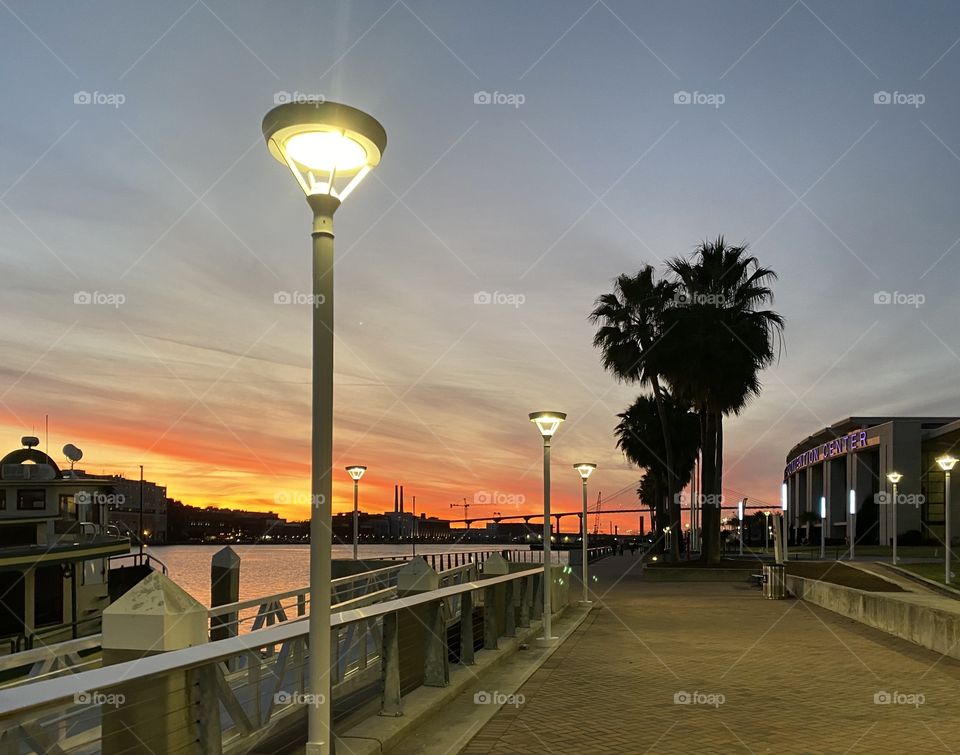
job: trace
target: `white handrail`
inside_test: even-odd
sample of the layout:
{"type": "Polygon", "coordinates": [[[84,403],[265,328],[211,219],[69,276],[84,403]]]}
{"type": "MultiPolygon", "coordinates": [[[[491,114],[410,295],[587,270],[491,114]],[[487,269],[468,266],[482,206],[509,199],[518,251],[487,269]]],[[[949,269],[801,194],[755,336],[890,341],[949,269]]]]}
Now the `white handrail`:
{"type": "MultiPolygon", "coordinates": [[[[77,695],[176,671],[192,669],[268,646],[277,645],[307,634],[307,623],[301,619],[282,623],[248,634],[124,662],[105,667],[0,691],[0,716],[23,714],[33,709],[72,699],[77,695]]],[[[341,611],[331,615],[331,629],[493,586],[543,573],[541,567],[443,588],[402,598],[381,602],[371,606],[341,611]]]]}

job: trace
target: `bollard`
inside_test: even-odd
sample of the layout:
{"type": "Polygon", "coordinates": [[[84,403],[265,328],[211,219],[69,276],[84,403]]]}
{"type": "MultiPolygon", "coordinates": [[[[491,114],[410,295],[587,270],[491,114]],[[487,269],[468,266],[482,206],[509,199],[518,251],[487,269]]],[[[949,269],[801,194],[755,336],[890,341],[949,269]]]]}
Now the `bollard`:
{"type": "MultiPolygon", "coordinates": [[[[215,554],[211,560],[211,608],[239,601],[240,559],[230,546],[226,546],[215,554]]],[[[210,618],[210,641],[215,641],[238,635],[238,615],[233,613],[210,618]]]]}
{"type": "MultiPolygon", "coordinates": [[[[171,752],[193,748],[198,741],[205,752],[220,752],[220,727],[216,669],[211,666],[120,684],[108,690],[122,702],[115,706],[102,705],[102,752],[107,755],[139,751],[146,741],[155,752],[171,752]]],[[[208,643],[207,609],[160,572],[152,572],[102,612],[102,662],[105,666],[208,643]]]]}
{"type": "Polygon", "coordinates": [[[505,620],[504,635],[509,637],[516,636],[516,614],[514,604],[514,587],[515,583],[512,581],[505,584],[505,596],[504,600],[505,620]]]}

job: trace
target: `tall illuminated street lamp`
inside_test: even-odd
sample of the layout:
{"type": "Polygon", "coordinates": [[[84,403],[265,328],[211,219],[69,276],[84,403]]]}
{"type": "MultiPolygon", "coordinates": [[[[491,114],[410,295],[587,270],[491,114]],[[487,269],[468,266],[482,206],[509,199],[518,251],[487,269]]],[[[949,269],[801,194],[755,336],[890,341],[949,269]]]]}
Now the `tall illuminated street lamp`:
{"type": "Polygon", "coordinates": [[[588,595],[588,535],[587,504],[588,500],[587,491],[587,480],[598,465],[591,463],[580,463],[572,465],[580,475],[582,482],[582,509],[581,528],[582,546],[581,550],[582,558],[582,571],[583,595],[580,606],[588,606],[592,604],[588,595]]]}
{"type": "Polygon", "coordinates": [[[892,550],[892,564],[896,566],[897,560],[897,539],[898,535],[897,526],[897,519],[898,493],[897,486],[902,478],[902,474],[894,471],[887,474],[887,479],[892,485],[892,525],[893,529],[892,550]]]}
{"type": "Polygon", "coordinates": [[[550,644],[558,639],[551,634],[551,591],[552,587],[551,564],[550,460],[551,439],[567,415],[561,412],[542,411],[529,414],[529,419],[536,424],[543,439],[543,477],[544,491],[543,548],[543,637],[537,639],[543,644],[550,644]]]}
{"type": "Polygon", "coordinates": [[[788,483],[784,481],[781,487],[781,508],[783,513],[781,518],[782,524],[782,545],[783,557],[785,564],[788,560],[788,547],[789,533],[788,510],[788,483]]]}
{"type": "Polygon", "coordinates": [[[348,106],[330,102],[296,102],[277,106],[264,117],[262,128],[270,153],[280,162],[288,166],[303,191],[313,214],[312,247],[312,376],[311,512],[310,535],[310,591],[308,688],[318,702],[308,706],[307,755],[326,755],[332,751],[330,610],[331,598],[331,524],[333,437],[334,298],[333,214],[369,171],[379,163],[386,146],[386,134],[380,123],[365,113],[348,106]]]}
{"type": "Polygon", "coordinates": [[[358,494],[359,482],[366,470],[366,466],[354,465],[345,468],[353,480],[354,484],[352,533],[353,535],[353,559],[358,561],[358,542],[359,530],[358,521],[359,517],[358,506],[358,494]]]}
{"type": "Polygon", "coordinates": [[[951,529],[950,490],[951,472],[958,460],[947,454],[936,459],[937,463],[945,474],[945,507],[944,511],[945,535],[945,584],[950,584],[951,580],[951,552],[952,542],[951,529]]]}
{"type": "Polygon", "coordinates": [[[820,503],[821,534],[820,553],[820,558],[821,560],[825,559],[826,541],[827,517],[827,501],[825,496],[821,496],[820,503]]]}

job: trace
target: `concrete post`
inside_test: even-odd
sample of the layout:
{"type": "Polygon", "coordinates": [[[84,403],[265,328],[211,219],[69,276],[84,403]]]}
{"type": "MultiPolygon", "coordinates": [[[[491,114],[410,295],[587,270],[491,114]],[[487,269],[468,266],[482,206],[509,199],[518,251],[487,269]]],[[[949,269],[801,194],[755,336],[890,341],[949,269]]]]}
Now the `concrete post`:
{"type": "Polygon", "coordinates": [[[484,649],[493,650],[498,649],[498,632],[496,610],[496,592],[495,587],[488,587],[484,589],[484,600],[483,615],[484,649]]]}
{"type": "Polygon", "coordinates": [[[530,626],[530,608],[532,600],[532,579],[529,577],[520,580],[520,605],[519,626],[525,628],[530,626]]]}
{"type": "Polygon", "coordinates": [[[446,613],[443,600],[437,600],[427,605],[427,624],[426,647],[424,666],[424,686],[443,687],[449,685],[449,666],[448,649],[446,633],[446,613]]]}
{"type": "MultiPolygon", "coordinates": [[[[211,607],[217,607],[239,601],[240,567],[240,558],[230,546],[226,546],[213,556],[211,562],[211,607]]],[[[237,622],[238,616],[235,612],[210,619],[210,635],[212,642],[238,635],[238,629],[237,622]]]]}
{"type": "MultiPolygon", "coordinates": [[[[155,752],[171,752],[195,748],[198,741],[202,752],[220,753],[220,725],[216,689],[215,669],[211,667],[121,684],[108,691],[116,696],[117,705],[102,705],[102,752],[107,755],[140,751],[146,741],[155,752]]],[[[207,609],[160,572],[152,572],[103,612],[102,661],[104,666],[207,643],[207,609]]]]}

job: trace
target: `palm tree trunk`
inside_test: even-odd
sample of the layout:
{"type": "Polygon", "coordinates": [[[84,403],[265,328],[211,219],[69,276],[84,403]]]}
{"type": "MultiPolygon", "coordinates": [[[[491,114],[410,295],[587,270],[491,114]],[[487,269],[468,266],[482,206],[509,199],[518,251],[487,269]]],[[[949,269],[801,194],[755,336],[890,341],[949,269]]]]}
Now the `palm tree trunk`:
{"type": "Polygon", "coordinates": [[[704,497],[702,512],[702,541],[701,560],[707,563],[717,563],[720,559],[720,550],[719,529],[720,515],[719,500],[716,495],[716,415],[708,409],[703,408],[703,426],[704,430],[703,445],[703,456],[701,472],[701,486],[704,497]]]}
{"type": "Polygon", "coordinates": [[[655,373],[651,378],[651,384],[663,434],[666,470],[667,496],[670,527],[670,554],[671,561],[677,562],[680,557],[679,553],[681,512],[680,502],[675,493],[675,477],[670,429],[662,399],[662,389],[655,373]]]}

